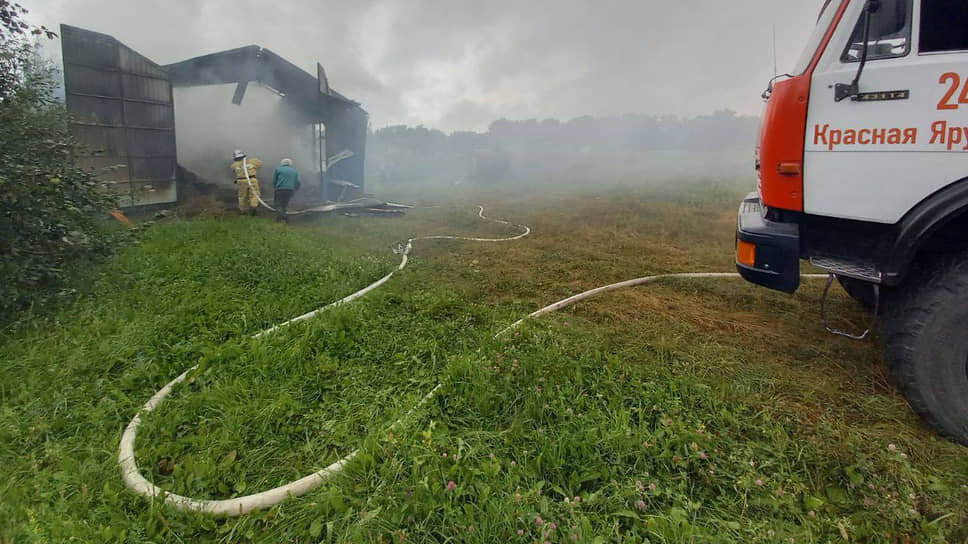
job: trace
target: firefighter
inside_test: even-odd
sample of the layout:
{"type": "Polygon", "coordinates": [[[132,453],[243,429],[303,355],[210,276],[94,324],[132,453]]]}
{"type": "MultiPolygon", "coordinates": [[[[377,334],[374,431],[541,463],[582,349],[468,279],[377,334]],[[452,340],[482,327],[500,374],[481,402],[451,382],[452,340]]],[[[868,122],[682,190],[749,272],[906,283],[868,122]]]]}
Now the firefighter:
{"type": "Polygon", "coordinates": [[[244,215],[247,211],[250,215],[255,216],[259,205],[260,187],[257,176],[258,170],[263,164],[259,158],[247,158],[245,153],[240,150],[236,150],[233,155],[234,161],[231,167],[235,175],[238,193],[238,200],[240,212],[244,215]]]}
{"type": "Polygon", "coordinates": [[[274,174],[275,204],[277,211],[277,221],[284,221],[288,223],[287,209],[290,201],[295,192],[299,189],[301,185],[298,172],[293,166],[293,161],[286,157],[275,170],[274,174]]]}

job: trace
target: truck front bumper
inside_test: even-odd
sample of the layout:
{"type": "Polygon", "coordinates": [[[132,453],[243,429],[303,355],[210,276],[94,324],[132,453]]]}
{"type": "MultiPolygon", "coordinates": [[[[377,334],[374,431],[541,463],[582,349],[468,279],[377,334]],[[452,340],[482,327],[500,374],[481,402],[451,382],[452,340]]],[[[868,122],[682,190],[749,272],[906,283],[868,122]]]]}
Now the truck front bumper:
{"type": "Polygon", "coordinates": [[[773,289],[793,294],[798,289],[800,281],[800,247],[799,226],[794,223],[780,223],[764,219],[763,206],[756,192],[748,194],[739,207],[736,237],[737,244],[736,265],[739,273],[747,281],[773,289]]]}

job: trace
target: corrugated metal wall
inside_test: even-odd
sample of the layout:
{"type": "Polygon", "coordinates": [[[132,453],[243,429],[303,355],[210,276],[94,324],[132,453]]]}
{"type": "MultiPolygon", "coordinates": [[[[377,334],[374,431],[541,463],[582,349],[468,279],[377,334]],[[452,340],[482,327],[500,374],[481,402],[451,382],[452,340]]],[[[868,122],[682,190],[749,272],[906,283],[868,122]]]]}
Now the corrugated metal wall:
{"type": "Polygon", "coordinates": [[[120,197],[123,206],[138,206],[173,203],[177,200],[176,174],[177,166],[172,88],[166,72],[153,62],[122,44],[112,37],[62,24],[61,30],[67,107],[73,116],[71,127],[75,137],[93,151],[93,156],[82,158],[82,164],[99,170],[101,179],[110,183],[120,197]]]}

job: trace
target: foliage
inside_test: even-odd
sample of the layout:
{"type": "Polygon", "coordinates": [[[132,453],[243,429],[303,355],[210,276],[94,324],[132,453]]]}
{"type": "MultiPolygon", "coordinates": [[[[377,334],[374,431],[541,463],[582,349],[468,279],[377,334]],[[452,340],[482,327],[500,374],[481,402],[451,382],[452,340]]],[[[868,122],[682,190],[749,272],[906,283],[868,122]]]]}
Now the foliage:
{"type": "MultiPolygon", "coordinates": [[[[113,203],[100,188],[93,173],[78,166],[76,162],[80,149],[69,133],[67,111],[54,97],[55,86],[54,71],[42,61],[25,36],[31,28],[19,19],[23,9],[5,1],[0,7],[0,24],[5,30],[0,36],[3,46],[0,67],[0,274],[5,280],[0,288],[0,313],[6,315],[49,297],[70,278],[71,266],[80,266],[85,259],[105,252],[113,243],[114,236],[108,235],[99,220],[113,203]]],[[[33,29],[40,34],[49,31],[33,29]]]]}
{"type": "Polygon", "coordinates": [[[0,0],[0,103],[16,93],[21,84],[21,78],[29,58],[25,53],[23,37],[28,35],[37,36],[45,35],[49,40],[55,37],[54,33],[45,27],[38,27],[32,26],[23,20],[23,16],[27,14],[27,10],[18,4],[7,0],[0,0]]]}
{"type": "MultiPolygon", "coordinates": [[[[492,236],[497,227],[475,221],[473,207],[419,209],[398,220],[332,217],[288,227],[245,218],[162,222],[99,268],[92,292],[49,318],[37,318],[0,344],[0,542],[414,542],[962,542],[968,535],[968,464],[963,449],[930,435],[885,381],[875,346],[825,338],[814,322],[820,286],[807,286],[793,299],[735,282],[665,284],[610,295],[545,318],[496,341],[492,334],[535,308],[588,287],[652,271],[726,268],[733,241],[728,227],[740,190],[679,185],[676,189],[599,192],[596,197],[508,198],[487,213],[535,226],[535,238],[504,246],[433,242],[416,246],[411,265],[379,291],[261,340],[249,339],[254,332],[341,297],[375,280],[398,263],[385,248],[405,235],[461,232],[492,236]],[[115,462],[121,429],[157,389],[197,362],[201,369],[143,422],[135,449],[144,474],[162,487],[201,498],[223,498],[261,491],[304,476],[360,446],[362,452],[346,473],[306,496],[240,519],[218,519],[151,504],[123,487],[115,462]],[[387,427],[441,379],[448,385],[394,432],[387,427]]],[[[837,314],[862,322],[866,317],[837,296],[837,314]]]]}
{"type": "Polygon", "coordinates": [[[757,119],[725,110],[691,118],[684,118],[671,115],[628,115],[617,117],[580,117],[566,121],[555,119],[513,121],[505,119],[493,121],[486,132],[456,132],[449,134],[423,127],[391,126],[378,129],[370,136],[367,155],[369,176],[395,183],[434,180],[442,177],[449,182],[463,180],[483,184],[510,177],[556,176],[570,172],[594,173],[595,178],[611,175],[615,170],[633,175],[651,171],[647,165],[637,165],[642,154],[661,152],[705,152],[724,153],[742,151],[746,166],[758,124],[757,119]]]}

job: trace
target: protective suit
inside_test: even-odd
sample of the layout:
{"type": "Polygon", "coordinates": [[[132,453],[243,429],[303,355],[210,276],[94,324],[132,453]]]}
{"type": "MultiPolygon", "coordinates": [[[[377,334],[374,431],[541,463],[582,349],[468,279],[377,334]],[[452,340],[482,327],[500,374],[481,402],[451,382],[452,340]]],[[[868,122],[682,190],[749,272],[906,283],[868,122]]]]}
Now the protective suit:
{"type": "Polygon", "coordinates": [[[242,213],[248,212],[254,215],[259,205],[260,187],[259,181],[257,177],[258,169],[264,164],[261,160],[255,157],[249,158],[237,156],[231,167],[235,175],[238,192],[238,198],[239,208],[242,213]],[[246,178],[246,169],[248,172],[249,179],[246,178]],[[251,180],[251,188],[248,181],[251,180]]]}

